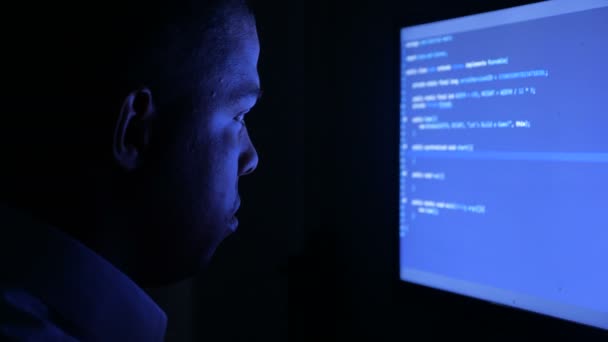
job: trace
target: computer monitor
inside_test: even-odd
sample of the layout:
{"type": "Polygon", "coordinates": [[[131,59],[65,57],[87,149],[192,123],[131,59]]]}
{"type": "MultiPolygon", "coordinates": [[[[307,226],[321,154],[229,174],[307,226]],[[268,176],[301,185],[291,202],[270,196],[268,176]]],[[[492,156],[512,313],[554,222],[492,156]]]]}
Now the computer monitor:
{"type": "Polygon", "coordinates": [[[400,157],[399,228],[401,280],[608,330],[608,1],[575,0],[543,2],[401,29],[400,157]]]}

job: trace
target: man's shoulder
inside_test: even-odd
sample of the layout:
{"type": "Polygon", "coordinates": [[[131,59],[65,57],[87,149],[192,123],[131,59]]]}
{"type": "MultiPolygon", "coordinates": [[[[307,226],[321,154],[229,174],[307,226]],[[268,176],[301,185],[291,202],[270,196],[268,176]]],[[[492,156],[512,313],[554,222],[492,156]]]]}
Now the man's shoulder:
{"type": "Polygon", "coordinates": [[[0,340],[6,340],[1,335],[33,334],[34,338],[27,341],[75,341],[74,337],[89,341],[160,341],[164,339],[167,318],[161,308],[132,280],[109,262],[77,240],[57,229],[41,222],[35,222],[29,215],[13,210],[2,210],[0,205],[0,225],[11,228],[0,234],[0,340]]]}
{"type": "Polygon", "coordinates": [[[35,296],[24,290],[18,288],[6,287],[0,286],[0,340],[19,341],[52,341],[73,342],[78,340],[66,332],[62,326],[60,317],[56,315],[52,309],[35,296]]]}

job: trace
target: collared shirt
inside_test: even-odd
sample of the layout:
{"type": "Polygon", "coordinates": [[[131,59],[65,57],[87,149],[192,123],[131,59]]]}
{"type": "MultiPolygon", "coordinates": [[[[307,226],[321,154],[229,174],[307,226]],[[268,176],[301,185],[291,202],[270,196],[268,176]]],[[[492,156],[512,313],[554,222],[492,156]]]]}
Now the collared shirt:
{"type": "Polygon", "coordinates": [[[64,233],[34,220],[15,210],[0,205],[0,339],[9,338],[19,341],[164,341],[167,319],[165,314],[142,289],[129,278],[106,260],[76,240],[64,233]]]}

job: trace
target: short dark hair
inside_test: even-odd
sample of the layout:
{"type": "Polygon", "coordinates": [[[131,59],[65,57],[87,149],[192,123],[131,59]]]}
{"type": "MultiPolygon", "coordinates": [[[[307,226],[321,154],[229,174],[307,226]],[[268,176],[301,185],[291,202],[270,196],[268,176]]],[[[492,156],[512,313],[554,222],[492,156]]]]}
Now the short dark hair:
{"type": "MultiPolygon", "coordinates": [[[[33,9],[23,5],[15,5],[11,12],[11,27],[2,28],[2,63],[9,69],[1,76],[4,84],[0,91],[0,127],[1,143],[0,200],[11,201],[39,195],[36,179],[44,183],[56,178],[72,177],[68,170],[80,173],[82,164],[92,163],[84,156],[75,159],[79,149],[100,152],[100,146],[111,146],[112,128],[124,99],[132,91],[141,87],[150,88],[154,93],[162,94],[160,101],[172,102],[194,90],[191,68],[195,60],[199,69],[208,70],[220,61],[225,52],[222,43],[224,33],[231,29],[225,19],[236,11],[251,13],[250,6],[244,0],[175,0],[161,4],[154,1],[126,0],[122,2],[100,2],[93,5],[85,1],[85,5],[49,3],[46,8],[36,7],[33,15],[33,9]],[[68,151],[67,156],[61,156],[61,150],[68,151]]],[[[107,148],[106,154],[110,158],[111,150],[107,148]]]]}

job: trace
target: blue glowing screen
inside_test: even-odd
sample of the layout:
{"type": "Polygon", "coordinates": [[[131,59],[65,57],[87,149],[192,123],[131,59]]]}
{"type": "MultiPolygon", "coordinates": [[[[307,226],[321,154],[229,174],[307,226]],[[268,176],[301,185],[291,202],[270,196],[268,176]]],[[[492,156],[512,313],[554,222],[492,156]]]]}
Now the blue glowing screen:
{"type": "Polygon", "coordinates": [[[400,247],[400,275],[403,280],[608,330],[608,125],[608,3],[604,1],[550,1],[433,23],[403,28],[401,32],[400,169],[399,227],[400,247]]]}

